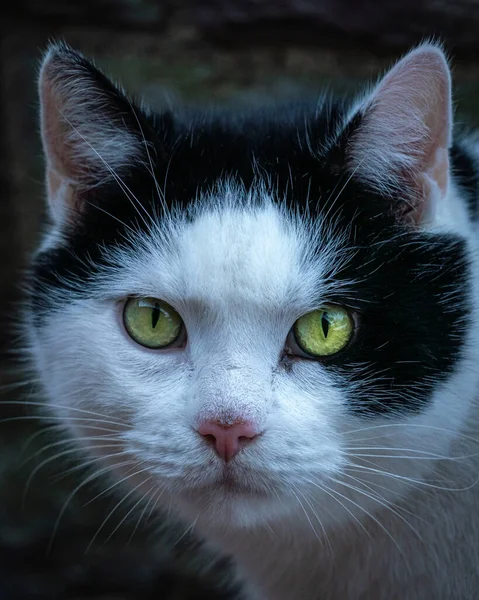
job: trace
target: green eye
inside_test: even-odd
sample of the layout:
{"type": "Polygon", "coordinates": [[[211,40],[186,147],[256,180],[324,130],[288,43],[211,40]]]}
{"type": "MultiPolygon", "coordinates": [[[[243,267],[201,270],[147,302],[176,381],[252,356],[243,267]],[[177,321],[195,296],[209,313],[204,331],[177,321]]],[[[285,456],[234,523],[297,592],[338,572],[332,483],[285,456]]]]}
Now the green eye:
{"type": "Polygon", "coordinates": [[[345,347],[352,335],[353,331],[353,321],[349,313],[344,308],[333,306],[328,306],[305,315],[296,321],[294,328],[294,332],[297,344],[304,352],[312,356],[328,356],[336,353],[345,347]]]}
{"type": "Polygon", "coordinates": [[[149,348],[157,349],[169,346],[175,342],[181,334],[183,327],[183,321],[176,311],[167,303],[154,298],[131,298],[125,304],[123,316],[125,328],[130,336],[138,343],[149,348]]]}

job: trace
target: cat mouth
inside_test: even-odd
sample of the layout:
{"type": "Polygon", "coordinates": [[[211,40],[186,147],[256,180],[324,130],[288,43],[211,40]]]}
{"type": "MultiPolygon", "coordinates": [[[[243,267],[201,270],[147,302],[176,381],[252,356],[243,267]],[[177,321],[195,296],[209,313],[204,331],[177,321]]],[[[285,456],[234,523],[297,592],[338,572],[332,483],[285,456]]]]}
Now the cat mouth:
{"type": "Polygon", "coordinates": [[[231,469],[225,467],[222,473],[220,474],[207,484],[203,484],[192,489],[193,494],[202,493],[209,495],[222,494],[226,496],[261,497],[265,498],[271,495],[264,486],[254,485],[251,481],[232,472],[231,469]]]}
{"type": "Polygon", "coordinates": [[[230,476],[226,476],[215,481],[212,485],[212,489],[219,489],[223,490],[228,493],[235,494],[251,494],[255,495],[259,493],[257,489],[253,489],[249,486],[243,484],[236,478],[230,476]]]}

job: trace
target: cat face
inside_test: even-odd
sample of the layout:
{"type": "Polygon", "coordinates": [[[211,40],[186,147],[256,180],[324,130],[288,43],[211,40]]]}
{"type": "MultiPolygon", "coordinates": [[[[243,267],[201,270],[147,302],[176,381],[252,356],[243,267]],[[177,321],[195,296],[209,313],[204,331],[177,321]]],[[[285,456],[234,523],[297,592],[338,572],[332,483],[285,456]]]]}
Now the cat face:
{"type": "Polygon", "coordinates": [[[41,73],[42,121],[52,226],[33,262],[30,299],[30,349],[52,409],[85,449],[102,460],[94,463],[152,502],[173,504],[182,514],[215,527],[243,527],[288,516],[309,524],[318,513],[322,524],[357,518],[408,490],[409,485],[420,480],[431,458],[446,455],[477,388],[478,322],[472,300],[476,286],[472,226],[449,170],[450,118],[449,72],[440,49],[425,45],[406,56],[363,101],[351,106],[297,106],[210,116],[180,112],[150,116],[137,109],[92,66],[67,47],[53,47],[47,56],[41,73]]]}

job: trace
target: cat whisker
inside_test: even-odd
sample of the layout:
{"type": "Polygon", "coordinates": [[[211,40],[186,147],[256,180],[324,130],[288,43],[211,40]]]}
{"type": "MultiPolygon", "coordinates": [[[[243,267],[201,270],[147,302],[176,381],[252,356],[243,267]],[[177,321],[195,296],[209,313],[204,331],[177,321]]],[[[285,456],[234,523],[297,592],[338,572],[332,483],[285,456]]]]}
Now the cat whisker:
{"type": "MultiPolygon", "coordinates": [[[[103,420],[96,418],[74,417],[63,417],[47,415],[28,415],[12,417],[8,417],[4,419],[0,419],[0,425],[15,422],[43,422],[57,427],[66,431],[70,422],[76,424],[93,423],[98,424],[102,422],[106,423],[108,425],[115,425],[123,428],[121,429],[101,428],[102,430],[111,432],[112,433],[120,433],[125,428],[125,424],[115,423],[117,422],[103,420]]],[[[86,425],[88,429],[98,427],[97,425],[86,425]]]]}
{"type": "Polygon", "coordinates": [[[54,482],[60,481],[71,474],[82,470],[84,471],[89,469],[92,464],[99,462],[104,462],[112,458],[120,456],[131,456],[131,452],[124,450],[126,451],[117,452],[95,456],[89,459],[85,460],[81,457],[79,464],[77,464],[64,470],[53,478],[54,482]]]}
{"type": "Polygon", "coordinates": [[[105,209],[91,202],[87,202],[91,207],[105,214],[119,223],[123,226],[125,227],[125,229],[135,235],[138,233],[132,228],[132,227],[128,225],[123,221],[105,209]]]}
{"type": "MultiPolygon", "coordinates": [[[[389,435],[388,429],[393,429],[400,428],[408,430],[413,429],[421,429],[449,434],[464,440],[479,443],[479,439],[470,436],[466,434],[463,434],[455,430],[431,425],[407,422],[401,423],[384,423],[345,431],[346,435],[371,431],[386,430],[385,436],[389,435]]],[[[376,439],[375,437],[370,439],[376,439]]]]}
{"type": "Polygon", "coordinates": [[[407,514],[416,519],[423,522],[423,523],[427,523],[427,521],[416,514],[410,511],[394,502],[385,499],[384,496],[379,496],[379,492],[376,491],[379,489],[390,493],[390,489],[378,483],[368,481],[368,483],[350,474],[342,472],[342,476],[343,476],[354,481],[362,486],[366,489],[370,490],[374,494],[376,494],[380,497],[389,505],[394,508],[394,510],[407,514]]]}
{"type": "Polygon", "coordinates": [[[382,498],[378,497],[377,493],[371,494],[360,488],[340,480],[336,478],[328,477],[329,480],[341,486],[356,492],[374,501],[387,510],[391,512],[395,515],[404,523],[405,523],[418,538],[419,540],[423,541],[422,537],[416,529],[401,515],[392,507],[392,505],[382,498]]]}
{"type": "MultiPolygon", "coordinates": [[[[155,485],[151,487],[149,491],[144,494],[143,499],[148,495],[149,497],[142,510],[130,535],[126,545],[128,546],[131,542],[141,523],[150,505],[154,503],[158,496],[162,488],[156,483],[155,485]],[[151,493],[154,488],[156,488],[153,493],[151,493]]],[[[145,522],[145,526],[148,521],[148,517],[145,522]]]]}
{"type": "MultiPolygon", "coordinates": [[[[30,406],[37,407],[42,407],[50,409],[52,408],[63,409],[77,413],[81,413],[96,417],[100,417],[103,419],[108,419],[108,422],[121,426],[125,426],[125,423],[112,421],[110,416],[92,410],[81,408],[50,402],[46,402],[22,400],[16,401],[1,401],[1,404],[10,405],[16,405],[30,407],[30,406]]],[[[61,417],[55,417],[59,419],[61,417]]]]}
{"type": "MultiPolygon", "coordinates": [[[[21,464],[22,468],[27,463],[53,448],[60,446],[76,444],[79,442],[97,442],[104,441],[122,443],[117,437],[118,432],[113,433],[108,433],[104,435],[92,436],[80,436],[73,439],[67,438],[53,442],[44,446],[26,459],[21,464]]],[[[95,428],[101,430],[103,428],[95,428]]]]}
{"type": "MultiPolygon", "coordinates": [[[[148,467],[127,475],[120,480],[114,481],[116,482],[103,490],[92,498],[87,501],[85,505],[86,506],[90,504],[99,498],[103,496],[116,487],[121,484],[135,476],[147,471],[151,468],[148,466],[148,467]]],[[[147,461],[142,461],[136,464],[136,466],[141,466],[147,461]]]]}
{"type": "Polygon", "coordinates": [[[24,454],[32,442],[43,435],[50,433],[54,431],[60,431],[65,429],[64,424],[60,423],[54,424],[45,425],[44,427],[33,433],[26,439],[21,448],[19,452],[20,458],[24,454]]]}
{"type": "Polygon", "coordinates": [[[445,461],[458,462],[462,460],[465,460],[479,456],[479,453],[469,454],[462,456],[413,456],[409,454],[362,454],[357,452],[351,455],[354,458],[391,458],[416,460],[429,461],[433,462],[436,461],[445,461]]]}
{"type": "MultiPolygon", "coordinates": [[[[4,393],[17,390],[26,387],[35,383],[39,383],[39,378],[38,378],[27,381],[23,380],[6,383],[0,385],[0,393],[4,393]]],[[[3,403],[3,400],[1,400],[0,403],[3,403]]]]}
{"type": "Polygon", "coordinates": [[[199,518],[200,514],[199,512],[196,517],[192,523],[188,526],[180,537],[173,543],[172,547],[175,548],[189,533],[193,531],[196,524],[199,518]]]}
{"type": "Polygon", "coordinates": [[[331,557],[333,557],[333,551],[331,543],[329,537],[325,528],[319,516],[312,503],[308,498],[305,493],[300,492],[297,490],[298,493],[308,505],[314,517],[317,521],[321,529],[330,553],[331,557]]]}
{"type": "Polygon", "coordinates": [[[302,503],[300,498],[296,492],[291,488],[290,490],[291,494],[295,497],[305,516],[310,526],[313,533],[317,540],[321,543],[321,539],[312,522],[309,516],[307,511],[302,503]]]}
{"type": "Polygon", "coordinates": [[[434,484],[429,481],[424,481],[393,473],[377,468],[368,467],[356,464],[353,466],[344,467],[345,470],[352,471],[367,472],[379,475],[384,476],[414,484],[419,487],[423,486],[430,489],[452,492],[464,492],[473,488],[479,481],[479,474],[473,483],[467,486],[461,487],[447,487],[434,484]]]}
{"type": "Polygon", "coordinates": [[[338,503],[351,517],[359,526],[366,534],[371,539],[371,534],[364,525],[349,508],[342,503],[339,499],[332,495],[333,490],[323,484],[320,484],[306,477],[305,481],[310,484],[317,488],[331,497],[335,503],[338,503]]]}
{"type": "MultiPolygon", "coordinates": [[[[150,489],[145,492],[133,505],[123,517],[115,527],[104,541],[103,544],[107,544],[108,542],[120,528],[122,525],[139,505],[144,502],[146,497],[150,494],[154,487],[155,486],[151,486],[150,489]]],[[[153,477],[149,477],[142,483],[146,484],[153,477]]],[[[137,525],[134,530],[136,532],[137,525]]]]}
{"type": "Polygon", "coordinates": [[[399,553],[404,559],[409,570],[410,568],[409,563],[407,559],[407,555],[403,551],[396,540],[385,526],[372,514],[366,509],[358,503],[336,490],[328,486],[329,491],[335,495],[337,495],[357,508],[365,514],[370,519],[377,524],[380,529],[384,532],[391,541],[398,551],[399,553]]]}
{"type": "Polygon", "coordinates": [[[146,139],[142,125],[135,109],[131,102],[129,102],[130,108],[134,116],[141,134],[147,157],[149,165],[149,172],[152,178],[161,204],[163,209],[167,214],[168,208],[165,200],[165,196],[160,187],[157,179],[155,175],[153,162],[151,156],[149,145],[146,139]]]}
{"type": "MultiPolygon", "coordinates": [[[[141,487],[151,480],[153,476],[149,476],[146,480],[143,480],[128,492],[119,500],[111,511],[110,511],[96,531],[88,545],[85,551],[85,555],[89,552],[93,545],[95,541],[110,519],[113,515],[123,504],[129,498],[141,487]]],[[[130,477],[136,476],[148,470],[149,469],[142,469],[144,470],[135,471],[130,477]]]]}
{"type": "MultiPolygon", "coordinates": [[[[335,206],[337,202],[353,178],[364,162],[366,157],[359,161],[356,167],[352,170],[347,179],[339,191],[326,212],[324,218],[325,221],[330,214],[331,211],[335,206]]],[[[333,194],[334,194],[342,179],[340,178],[333,189],[328,198],[326,203],[329,203],[333,194]]]]}
{"type": "MultiPolygon", "coordinates": [[[[354,455],[349,456],[352,460],[351,465],[357,465],[362,464],[367,465],[371,465],[373,468],[382,469],[382,465],[379,463],[370,459],[371,458],[357,457],[355,462],[354,459],[354,455]]],[[[431,473],[437,473],[437,461],[430,461],[422,462],[422,469],[431,473]]],[[[432,481],[429,478],[428,481],[432,481]]]]}
{"type": "MultiPolygon", "coordinates": [[[[43,460],[40,464],[36,466],[30,474],[25,485],[22,503],[24,508],[26,503],[26,499],[31,485],[34,478],[39,471],[47,465],[53,462],[70,455],[78,453],[78,448],[76,447],[61,452],[47,458],[43,460]]],[[[108,448],[113,448],[118,447],[118,444],[102,444],[89,447],[93,450],[108,448]]]]}
{"type": "Polygon", "coordinates": [[[421,455],[428,455],[425,457],[438,458],[448,458],[448,455],[442,455],[419,448],[410,448],[398,446],[381,446],[373,445],[371,446],[344,446],[343,448],[348,451],[368,451],[372,450],[387,451],[391,451],[407,452],[416,453],[421,455]]]}
{"type": "Polygon", "coordinates": [[[166,490],[166,486],[162,486],[162,487],[159,486],[158,492],[155,499],[153,504],[147,516],[145,522],[145,526],[149,522],[151,518],[154,513],[158,503],[166,490]]]}
{"type": "Polygon", "coordinates": [[[166,170],[163,185],[163,198],[166,198],[166,189],[170,168],[173,157],[173,154],[170,154],[166,168],[166,170]]]}
{"type": "Polygon", "coordinates": [[[366,453],[356,452],[354,448],[345,448],[353,458],[367,458],[408,459],[420,461],[450,461],[455,462],[472,458],[479,456],[479,452],[467,455],[457,456],[450,456],[424,452],[424,454],[430,454],[430,456],[424,456],[422,450],[407,449],[395,448],[393,447],[386,450],[391,450],[391,454],[366,453]],[[399,451],[410,451],[411,454],[396,454],[392,453],[396,450],[399,451]],[[414,452],[418,454],[412,454],[414,452]]]}
{"type": "Polygon", "coordinates": [[[47,551],[50,553],[53,546],[53,543],[61,521],[70,503],[76,494],[84,487],[99,477],[110,471],[126,466],[134,464],[134,460],[129,460],[118,463],[112,464],[97,470],[92,474],[86,477],[82,482],[77,485],[67,498],[64,503],[54,524],[47,551]]]}

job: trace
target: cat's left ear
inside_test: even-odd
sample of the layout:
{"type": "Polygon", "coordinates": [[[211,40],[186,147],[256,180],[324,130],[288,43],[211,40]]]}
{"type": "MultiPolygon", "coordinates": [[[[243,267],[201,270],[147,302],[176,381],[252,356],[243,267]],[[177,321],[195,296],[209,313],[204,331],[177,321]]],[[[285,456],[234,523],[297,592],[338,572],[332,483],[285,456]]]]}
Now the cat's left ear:
{"type": "Polygon", "coordinates": [[[88,190],[114,178],[120,182],[133,166],[144,159],[146,142],[140,125],[139,114],[124,93],[116,86],[88,60],[65,44],[55,44],[50,47],[43,60],[39,78],[40,118],[42,139],[46,164],[46,177],[50,209],[56,224],[77,222],[84,210],[88,190]]]}
{"type": "Polygon", "coordinates": [[[452,111],[450,70],[444,53],[438,46],[426,43],[410,52],[385,75],[372,92],[361,103],[353,118],[352,123],[356,122],[349,144],[348,157],[351,169],[362,179],[383,193],[402,197],[405,201],[395,209],[402,220],[417,224],[425,221],[449,191],[449,150],[452,138],[452,111]]]}

